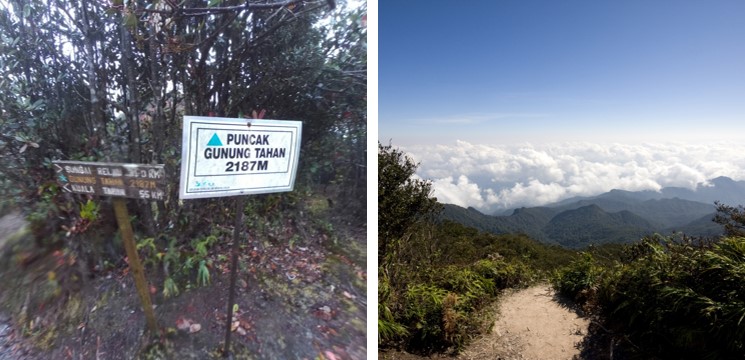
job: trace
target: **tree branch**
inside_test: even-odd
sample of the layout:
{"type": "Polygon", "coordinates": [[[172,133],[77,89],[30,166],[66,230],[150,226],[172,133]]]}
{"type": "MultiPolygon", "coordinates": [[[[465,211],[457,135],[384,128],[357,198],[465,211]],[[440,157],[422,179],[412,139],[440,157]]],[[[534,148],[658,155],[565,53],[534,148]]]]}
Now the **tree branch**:
{"type": "MultiPolygon", "coordinates": [[[[176,14],[187,16],[200,16],[224,13],[247,10],[255,10],[276,9],[304,2],[304,0],[289,0],[285,1],[268,3],[253,3],[247,2],[242,5],[221,7],[183,8],[175,8],[171,2],[167,3],[174,9],[170,10],[147,9],[140,8],[135,10],[136,14],[149,13],[154,13],[167,15],[176,14]]],[[[327,2],[329,5],[333,2],[327,2]]]]}

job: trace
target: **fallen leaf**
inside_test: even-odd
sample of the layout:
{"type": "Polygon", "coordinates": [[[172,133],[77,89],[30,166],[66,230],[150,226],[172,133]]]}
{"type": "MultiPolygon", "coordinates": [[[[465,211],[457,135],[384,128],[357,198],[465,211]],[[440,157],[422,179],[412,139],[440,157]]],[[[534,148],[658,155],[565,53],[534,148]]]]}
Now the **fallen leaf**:
{"type": "Polygon", "coordinates": [[[179,317],[176,321],[176,325],[177,329],[185,331],[190,330],[191,324],[192,326],[191,321],[182,317],[179,317]]]}
{"type": "Polygon", "coordinates": [[[356,296],[351,294],[346,291],[343,291],[343,295],[348,298],[351,299],[355,299],[356,297],[356,296]]]}
{"type": "Polygon", "coordinates": [[[150,290],[150,294],[153,295],[157,292],[157,290],[155,286],[154,285],[150,285],[149,290],[150,290]]]}
{"type": "Polygon", "coordinates": [[[248,286],[247,282],[243,279],[239,279],[238,283],[240,287],[245,289],[245,288],[249,287],[248,286]]]}
{"type": "Polygon", "coordinates": [[[317,308],[317,310],[314,314],[319,317],[319,318],[327,321],[332,319],[333,316],[331,308],[328,306],[322,306],[324,307],[317,308]]]}
{"type": "Polygon", "coordinates": [[[231,331],[236,331],[238,329],[239,325],[239,321],[234,321],[231,325],[231,331]]]}
{"type": "Polygon", "coordinates": [[[189,328],[189,333],[195,333],[201,330],[201,325],[197,323],[193,323],[195,324],[191,324],[191,325],[189,328]]]}
{"type": "Polygon", "coordinates": [[[246,329],[245,331],[242,327],[238,327],[236,330],[236,331],[239,335],[244,336],[247,334],[246,329]]]}

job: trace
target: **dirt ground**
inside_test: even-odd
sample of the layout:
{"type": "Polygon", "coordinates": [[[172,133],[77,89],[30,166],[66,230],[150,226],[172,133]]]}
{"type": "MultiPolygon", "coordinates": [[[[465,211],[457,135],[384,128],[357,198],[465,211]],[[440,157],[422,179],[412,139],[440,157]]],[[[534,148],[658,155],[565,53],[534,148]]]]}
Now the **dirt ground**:
{"type": "MultiPolygon", "coordinates": [[[[6,312],[0,311],[0,360],[19,360],[32,359],[37,357],[30,342],[25,340],[21,334],[12,326],[12,317],[6,312]]],[[[22,215],[17,212],[12,212],[4,216],[0,217],[0,253],[8,241],[23,235],[26,223],[22,215]]],[[[0,296],[6,288],[7,290],[7,279],[2,279],[3,285],[0,289],[0,296]]]]}
{"type": "Polygon", "coordinates": [[[457,358],[463,360],[502,359],[506,360],[519,359],[533,360],[552,359],[558,360],[571,359],[580,355],[579,345],[587,333],[589,320],[578,316],[575,311],[559,303],[548,285],[542,284],[508,294],[501,302],[498,316],[491,333],[475,342],[457,358]]]}
{"type": "MultiPolygon", "coordinates": [[[[210,249],[214,262],[210,285],[183,290],[179,296],[164,298],[158,286],[153,289],[153,301],[160,331],[151,337],[144,332],[145,319],[132,280],[126,268],[111,271],[84,282],[81,288],[59,292],[44,293],[50,283],[61,282],[64,266],[57,252],[49,254],[26,267],[16,265],[27,253],[33,251],[30,235],[13,235],[25,224],[22,215],[14,213],[0,219],[0,275],[3,283],[0,294],[0,360],[21,359],[197,359],[222,358],[220,351],[224,342],[229,278],[229,238],[210,249]]],[[[235,329],[232,333],[233,353],[236,359],[366,359],[366,242],[364,229],[349,228],[336,231],[335,239],[307,239],[293,243],[265,241],[249,237],[243,239],[236,297],[235,329]]],[[[162,284],[162,279],[151,271],[145,274],[151,284],[162,284]]]]}
{"type": "MultiPolygon", "coordinates": [[[[513,290],[506,293],[494,308],[497,313],[496,320],[490,333],[476,340],[457,356],[453,358],[443,355],[434,355],[430,357],[435,359],[480,360],[493,359],[508,360],[543,360],[547,359],[558,360],[579,358],[581,350],[579,346],[587,333],[589,320],[581,317],[572,309],[555,296],[549,285],[541,284],[525,289],[513,290]]],[[[415,355],[394,351],[379,352],[379,359],[393,359],[414,360],[423,358],[415,355]]]]}

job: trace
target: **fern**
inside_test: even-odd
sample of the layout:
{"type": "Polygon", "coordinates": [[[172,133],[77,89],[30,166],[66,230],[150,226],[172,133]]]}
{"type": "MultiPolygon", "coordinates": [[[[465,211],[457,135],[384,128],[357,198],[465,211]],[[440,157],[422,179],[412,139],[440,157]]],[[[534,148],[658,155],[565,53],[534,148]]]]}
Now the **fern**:
{"type": "Polygon", "coordinates": [[[86,204],[80,204],[80,217],[91,222],[95,222],[98,218],[99,214],[99,205],[91,200],[87,200],[86,204]]]}
{"type": "Polygon", "coordinates": [[[171,277],[167,277],[164,282],[163,290],[163,294],[165,298],[167,298],[178,295],[179,293],[179,289],[175,282],[171,277]]]}
{"type": "Polygon", "coordinates": [[[210,275],[209,270],[207,267],[206,260],[201,260],[199,264],[199,266],[197,278],[197,284],[203,286],[204,286],[210,283],[210,275]]]}

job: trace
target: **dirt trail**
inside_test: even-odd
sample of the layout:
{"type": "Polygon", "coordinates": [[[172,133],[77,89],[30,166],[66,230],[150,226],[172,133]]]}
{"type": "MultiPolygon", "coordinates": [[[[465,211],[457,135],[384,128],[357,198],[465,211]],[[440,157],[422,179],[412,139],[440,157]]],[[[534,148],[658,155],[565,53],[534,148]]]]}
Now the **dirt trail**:
{"type": "MultiPolygon", "coordinates": [[[[32,356],[27,347],[19,337],[15,331],[11,326],[11,318],[7,315],[0,312],[0,360],[16,360],[29,358],[32,356]]],[[[17,212],[13,212],[0,217],[0,252],[2,251],[6,241],[13,236],[20,232],[27,224],[22,214],[17,212]]],[[[0,288],[1,293],[3,288],[0,288]]]]}
{"type": "Polygon", "coordinates": [[[500,303],[498,316],[491,333],[476,341],[457,357],[462,360],[501,359],[505,360],[520,359],[571,359],[581,353],[576,346],[587,333],[589,321],[580,317],[573,311],[557,301],[549,285],[542,284],[506,294],[500,303]]]}
{"type": "Polygon", "coordinates": [[[0,249],[2,249],[6,240],[26,226],[26,222],[22,214],[17,212],[13,212],[4,216],[0,217],[0,249]]]}

